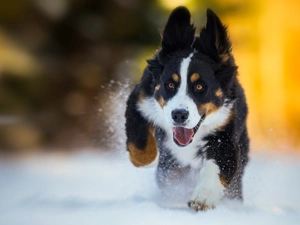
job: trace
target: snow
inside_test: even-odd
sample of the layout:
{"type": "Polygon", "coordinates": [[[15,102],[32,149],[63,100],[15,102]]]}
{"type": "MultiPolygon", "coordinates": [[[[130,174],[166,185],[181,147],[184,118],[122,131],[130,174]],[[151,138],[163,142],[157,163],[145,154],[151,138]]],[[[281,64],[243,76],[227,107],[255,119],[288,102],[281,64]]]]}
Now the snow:
{"type": "Polygon", "coordinates": [[[172,205],[165,204],[159,196],[158,188],[155,183],[155,168],[135,168],[129,161],[125,151],[116,152],[112,154],[97,154],[91,151],[67,155],[40,155],[28,158],[0,161],[0,225],[48,225],[58,224],[69,225],[84,224],[115,225],[120,224],[124,225],[145,224],[173,224],[256,224],[299,224],[300,218],[300,158],[296,155],[275,153],[271,151],[262,153],[253,153],[244,175],[244,202],[224,201],[214,210],[196,213],[189,210],[184,202],[172,205]]]}

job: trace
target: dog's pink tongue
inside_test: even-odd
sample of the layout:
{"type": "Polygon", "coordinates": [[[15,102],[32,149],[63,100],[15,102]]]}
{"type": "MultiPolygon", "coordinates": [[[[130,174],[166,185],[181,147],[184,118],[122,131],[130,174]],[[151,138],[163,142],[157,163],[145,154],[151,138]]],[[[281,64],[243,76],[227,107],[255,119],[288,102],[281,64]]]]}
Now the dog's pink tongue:
{"type": "Polygon", "coordinates": [[[188,144],[189,144],[193,137],[194,133],[193,129],[188,129],[181,127],[174,127],[173,130],[174,137],[180,145],[185,146],[188,144]]]}

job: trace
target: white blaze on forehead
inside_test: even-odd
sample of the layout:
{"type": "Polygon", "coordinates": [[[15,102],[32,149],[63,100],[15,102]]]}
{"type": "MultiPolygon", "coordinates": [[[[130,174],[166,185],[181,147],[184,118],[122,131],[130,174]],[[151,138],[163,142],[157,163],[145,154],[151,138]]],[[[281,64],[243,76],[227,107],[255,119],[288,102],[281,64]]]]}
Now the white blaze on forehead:
{"type": "Polygon", "coordinates": [[[188,71],[192,56],[195,54],[191,53],[188,57],[183,59],[180,65],[179,75],[181,76],[180,83],[177,93],[171,100],[169,100],[164,108],[164,112],[166,119],[167,123],[171,126],[174,126],[174,122],[172,118],[172,111],[178,109],[183,109],[188,111],[189,112],[189,116],[185,124],[186,129],[187,128],[192,128],[196,126],[200,119],[200,115],[199,115],[197,107],[194,101],[189,97],[188,92],[188,71]]]}
{"type": "Polygon", "coordinates": [[[187,86],[188,70],[191,60],[191,59],[194,54],[195,53],[191,53],[188,57],[183,59],[180,66],[180,71],[181,81],[180,86],[178,91],[178,95],[182,96],[187,94],[187,86]]]}

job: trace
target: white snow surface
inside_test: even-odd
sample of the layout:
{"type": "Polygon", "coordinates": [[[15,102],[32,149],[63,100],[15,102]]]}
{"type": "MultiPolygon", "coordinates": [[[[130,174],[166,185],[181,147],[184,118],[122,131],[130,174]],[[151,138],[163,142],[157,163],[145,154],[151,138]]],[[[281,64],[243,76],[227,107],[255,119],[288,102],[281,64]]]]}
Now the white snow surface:
{"type": "Polygon", "coordinates": [[[159,192],[155,182],[155,168],[135,168],[129,161],[125,151],[121,153],[109,154],[97,154],[92,152],[78,153],[71,155],[41,155],[19,160],[0,160],[0,225],[69,225],[84,224],[91,225],[95,224],[104,225],[145,225],[210,224],[249,224],[254,225],[265,224],[300,224],[300,158],[295,155],[289,156],[271,152],[257,153],[253,154],[245,172],[244,181],[244,203],[226,200],[220,203],[216,209],[204,212],[194,212],[188,209],[185,202],[179,202],[175,204],[165,204],[159,196],[159,192]]]}

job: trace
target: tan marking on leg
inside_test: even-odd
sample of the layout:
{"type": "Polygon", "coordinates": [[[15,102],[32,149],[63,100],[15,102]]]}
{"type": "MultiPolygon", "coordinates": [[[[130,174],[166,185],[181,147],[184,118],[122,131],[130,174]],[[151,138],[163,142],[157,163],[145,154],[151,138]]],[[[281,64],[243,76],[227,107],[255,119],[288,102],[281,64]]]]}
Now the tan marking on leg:
{"type": "Polygon", "coordinates": [[[177,74],[173,74],[172,77],[174,81],[178,83],[180,78],[179,77],[177,74]]]}
{"type": "Polygon", "coordinates": [[[148,165],[155,160],[155,159],[157,155],[157,148],[156,141],[154,137],[154,130],[153,126],[149,125],[148,130],[147,143],[144,149],[139,149],[132,143],[128,143],[127,146],[130,156],[130,159],[134,166],[139,167],[148,165]]]}
{"type": "Polygon", "coordinates": [[[222,97],[223,95],[223,93],[221,89],[219,88],[215,93],[216,96],[218,97],[222,97]]]}
{"type": "Polygon", "coordinates": [[[228,185],[228,183],[225,178],[224,178],[219,175],[220,181],[222,185],[226,188],[228,185]]]}

